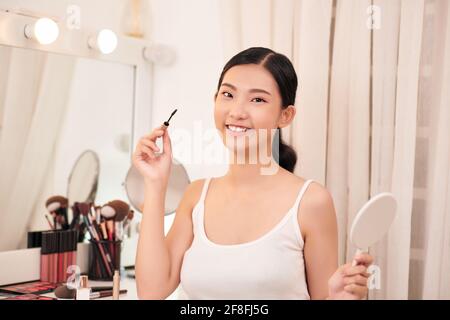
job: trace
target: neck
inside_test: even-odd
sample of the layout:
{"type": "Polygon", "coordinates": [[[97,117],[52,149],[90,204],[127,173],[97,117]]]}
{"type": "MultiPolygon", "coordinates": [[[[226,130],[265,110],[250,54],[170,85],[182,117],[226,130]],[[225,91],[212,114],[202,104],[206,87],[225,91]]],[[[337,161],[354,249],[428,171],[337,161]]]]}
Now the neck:
{"type": "Polygon", "coordinates": [[[269,181],[272,181],[273,176],[278,175],[283,169],[277,164],[273,158],[272,158],[270,163],[266,164],[258,163],[254,164],[244,163],[237,163],[232,161],[231,162],[232,158],[230,158],[230,164],[227,172],[225,176],[226,178],[233,187],[241,186],[245,186],[254,187],[256,183],[261,185],[269,181]]]}

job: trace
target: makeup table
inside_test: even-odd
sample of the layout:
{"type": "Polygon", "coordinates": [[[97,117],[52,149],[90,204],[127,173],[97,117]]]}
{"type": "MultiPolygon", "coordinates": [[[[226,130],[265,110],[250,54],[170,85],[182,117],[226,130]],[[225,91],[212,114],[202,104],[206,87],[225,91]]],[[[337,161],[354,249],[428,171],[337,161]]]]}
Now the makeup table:
{"type": "MultiPolygon", "coordinates": [[[[127,293],[120,295],[119,300],[139,300],[138,298],[135,279],[126,276],[122,276],[120,283],[120,289],[127,289],[127,293]]],[[[104,286],[112,286],[112,281],[89,281],[89,287],[104,286]]],[[[165,300],[178,300],[178,289],[173,294],[165,300]]],[[[48,293],[46,294],[41,294],[44,296],[55,298],[54,293],[48,293]]],[[[93,299],[95,300],[112,300],[112,297],[106,297],[104,298],[93,299]]],[[[66,300],[64,299],[58,299],[61,300],[66,300]]]]}

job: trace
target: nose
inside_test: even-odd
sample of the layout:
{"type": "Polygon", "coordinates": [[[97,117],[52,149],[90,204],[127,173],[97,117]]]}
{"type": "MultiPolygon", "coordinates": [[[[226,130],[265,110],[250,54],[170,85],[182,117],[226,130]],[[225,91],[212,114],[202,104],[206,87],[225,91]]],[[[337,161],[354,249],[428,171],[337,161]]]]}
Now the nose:
{"type": "Polygon", "coordinates": [[[238,103],[234,103],[229,112],[229,117],[233,118],[234,119],[244,119],[248,118],[248,115],[244,104],[242,103],[240,103],[236,102],[238,103]]]}

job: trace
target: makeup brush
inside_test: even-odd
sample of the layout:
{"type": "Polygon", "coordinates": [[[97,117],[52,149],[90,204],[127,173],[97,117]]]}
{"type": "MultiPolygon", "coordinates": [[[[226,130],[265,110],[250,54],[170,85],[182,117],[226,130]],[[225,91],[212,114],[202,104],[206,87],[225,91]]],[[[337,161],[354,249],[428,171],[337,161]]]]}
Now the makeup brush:
{"type": "Polygon", "coordinates": [[[112,261],[109,253],[105,247],[100,243],[100,238],[94,227],[91,224],[89,219],[90,205],[89,203],[78,203],[78,208],[85,221],[87,228],[90,233],[92,239],[97,245],[99,249],[101,257],[109,277],[113,277],[113,271],[112,273],[113,268],[112,261]]]}
{"type": "Polygon", "coordinates": [[[126,202],[119,200],[113,200],[104,205],[101,209],[101,214],[106,220],[110,220],[112,219],[117,222],[121,222],[122,221],[127,217],[130,212],[130,207],[126,202]]]}
{"type": "Polygon", "coordinates": [[[104,232],[101,227],[98,223],[97,223],[95,215],[96,215],[95,210],[95,206],[93,203],[89,203],[89,210],[90,216],[88,213],[88,219],[94,232],[94,236],[96,241],[98,241],[100,245],[104,244],[103,245],[105,252],[106,257],[112,272],[114,269],[114,265],[112,261],[111,254],[109,249],[108,244],[99,242],[103,240],[108,240],[108,239],[107,235],[106,238],[104,232]]]}
{"type": "Polygon", "coordinates": [[[133,218],[134,216],[134,210],[131,209],[126,218],[124,221],[124,227],[128,226],[128,225],[133,218]]]}
{"type": "Polygon", "coordinates": [[[92,202],[90,205],[90,221],[95,228],[98,234],[101,235],[101,230],[98,222],[97,221],[95,209],[95,206],[92,202]]]}
{"type": "Polygon", "coordinates": [[[106,227],[106,222],[103,217],[101,217],[101,221],[100,225],[104,241],[108,239],[108,235],[106,227]]]}
{"type": "Polygon", "coordinates": [[[45,217],[49,225],[51,230],[54,230],[55,228],[55,227],[51,222],[49,217],[46,213],[45,216],[45,217]]]}
{"type": "MultiPolygon", "coordinates": [[[[66,285],[62,285],[62,286],[57,287],[54,292],[54,293],[57,298],[64,299],[74,299],[76,295],[76,289],[72,289],[67,287],[66,285]]],[[[113,292],[112,287],[103,287],[99,288],[93,287],[91,289],[90,299],[95,299],[105,297],[113,296],[113,292]],[[110,290],[104,290],[104,288],[108,288],[110,290]]],[[[122,290],[120,290],[120,294],[128,293],[126,289],[122,290]]]]}
{"type": "Polygon", "coordinates": [[[69,225],[68,224],[67,209],[68,203],[68,199],[62,196],[56,195],[58,196],[53,196],[49,198],[48,199],[45,204],[45,206],[52,215],[56,213],[56,217],[54,217],[54,225],[56,229],[56,223],[57,221],[61,222],[61,227],[64,229],[68,229],[69,225]],[[57,218],[57,217],[61,217],[62,218],[57,218]]]}
{"type": "MultiPolygon", "coordinates": [[[[128,215],[130,211],[130,206],[123,201],[119,200],[115,200],[107,203],[100,209],[101,215],[105,218],[108,231],[108,239],[113,240],[115,236],[115,232],[116,226],[114,222],[122,222],[128,215]]],[[[119,240],[122,233],[121,231],[122,227],[119,223],[116,230],[119,235],[119,240]]]]}
{"type": "Polygon", "coordinates": [[[172,113],[167,121],[165,121],[161,127],[161,129],[165,129],[169,126],[169,122],[174,114],[178,111],[177,110],[176,108],[172,113]]]}
{"type": "Polygon", "coordinates": [[[96,219],[99,221],[101,221],[101,216],[100,212],[101,206],[95,206],[96,219]]]}
{"type": "MultiPolygon", "coordinates": [[[[128,214],[126,219],[125,220],[123,224],[123,232],[126,233],[129,231],[128,229],[130,225],[130,223],[134,216],[134,210],[130,210],[129,214],[128,214]]],[[[128,235],[130,236],[129,232],[128,235]]]]}
{"type": "Polygon", "coordinates": [[[83,242],[87,229],[86,223],[82,222],[81,223],[77,225],[78,233],[79,237],[78,238],[78,242],[83,242]]]}
{"type": "Polygon", "coordinates": [[[72,229],[79,224],[80,213],[79,213],[77,205],[77,202],[75,202],[73,206],[72,204],[72,220],[69,226],[69,229],[72,229]]]}
{"type": "Polygon", "coordinates": [[[48,199],[45,205],[48,211],[51,212],[56,212],[58,209],[63,208],[67,208],[68,201],[67,198],[66,198],[62,196],[53,196],[49,198],[48,199]]]}
{"type": "Polygon", "coordinates": [[[127,221],[131,221],[133,219],[134,215],[134,210],[130,210],[130,211],[127,217],[127,221]]]}

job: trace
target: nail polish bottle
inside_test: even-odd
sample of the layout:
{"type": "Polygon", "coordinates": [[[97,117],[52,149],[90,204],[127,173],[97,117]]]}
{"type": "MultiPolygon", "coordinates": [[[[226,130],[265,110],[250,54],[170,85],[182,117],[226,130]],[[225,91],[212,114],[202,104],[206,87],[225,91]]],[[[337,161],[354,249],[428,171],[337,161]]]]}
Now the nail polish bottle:
{"type": "Polygon", "coordinates": [[[80,286],[77,290],[76,295],[76,300],[90,300],[90,297],[91,289],[88,285],[88,277],[86,276],[81,276],[80,279],[80,286]]]}

